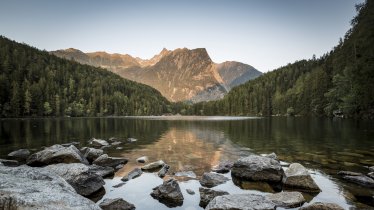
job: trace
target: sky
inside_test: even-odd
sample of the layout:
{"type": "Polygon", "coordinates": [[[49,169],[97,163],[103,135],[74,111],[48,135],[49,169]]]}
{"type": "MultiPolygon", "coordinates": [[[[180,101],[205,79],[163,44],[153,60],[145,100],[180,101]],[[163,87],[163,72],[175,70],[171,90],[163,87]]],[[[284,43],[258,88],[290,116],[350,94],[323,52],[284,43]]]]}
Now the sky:
{"type": "Polygon", "coordinates": [[[97,0],[66,0],[62,1],[52,0],[0,0],[0,34],[18,42],[23,42],[35,47],[49,51],[74,47],[84,52],[103,51],[114,53],[129,54],[135,57],[147,59],[159,53],[163,48],[172,49],[187,47],[191,49],[198,48],[206,48],[213,61],[217,63],[228,61],[237,61],[249,64],[263,72],[269,71],[302,59],[310,59],[314,54],[318,57],[331,50],[350,27],[350,21],[356,14],[354,5],[363,0],[190,0],[149,0],[134,0],[130,1],[122,0],[101,1],[97,0]]]}

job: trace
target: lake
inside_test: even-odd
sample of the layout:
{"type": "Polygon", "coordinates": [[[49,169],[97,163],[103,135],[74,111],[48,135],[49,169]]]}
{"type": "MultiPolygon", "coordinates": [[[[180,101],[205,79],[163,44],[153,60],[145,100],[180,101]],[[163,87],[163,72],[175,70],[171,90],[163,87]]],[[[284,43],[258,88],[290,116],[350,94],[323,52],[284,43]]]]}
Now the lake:
{"type": "MultiPolygon", "coordinates": [[[[314,179],[322,190],[318,195],[304,195],[309,203],[320,201],[337,203],[346,209],[351,208],[373,208],[366,205],[373,205],[374,190],[343,181],[335,174],[341,170],[347,170],[368,173],[367,166],[374,166],[374,121],[361,121],[342,119],[326,119],[297,117],[293,118],[281,117],[266,118],[248,117],[173,117],[127,117],[81,118],[32,119],[0,119],[0,158],[5,158],[9,152],[22,148],[27,148],[33,151],[39,151],[41,147],[76,141],[80,143],[79,147],[86,146],[91,138],[108,139],[112,137],[119,139],[136,138],[136,142],[130,143],[126,142],[122,144],[105,150],[110,156],[125,157],[129,159],[128,163],[116,173],[114,179],[106,179],[104,197],[91,198],[97,201],[107,198],[115,198],[120,197],[134,204],[138,210],[149,209],[169,209],[165,205],[152,198],[150,194],[154,187],[161,184],[163,180],[154,173],[146,173],[117,188],[112,187],[120,182],[121,177],[133,169],[142,165],[135,160],[142,156],[148,156],[150,162],[164,160],[171,168],[167,177],[173,177],[173,173],[181,171],[192,171],[197,175],[197,179],[186,179],[178,178],[185,199],[182,207],[178,207],[173,209],[199,209],[199,184],[198,179],[204,172],[208,172],[221,161],[229,160],[234,161],[241,157],[251,154],[264,154],[275,152],[280,160],[287,163],[299,162],[309,169],[314,179]],[[195,191],[196,195],[190,195],[185,191],[189,188],[195,191]]],[[[271,189],[249,183],[235,183],[230,181],[214,188],[225,190],[232,194],[253,192],[258,193],[271,192],[271,189]]],[[[232,179],[229,173],[224,176],[232,179]]]]}

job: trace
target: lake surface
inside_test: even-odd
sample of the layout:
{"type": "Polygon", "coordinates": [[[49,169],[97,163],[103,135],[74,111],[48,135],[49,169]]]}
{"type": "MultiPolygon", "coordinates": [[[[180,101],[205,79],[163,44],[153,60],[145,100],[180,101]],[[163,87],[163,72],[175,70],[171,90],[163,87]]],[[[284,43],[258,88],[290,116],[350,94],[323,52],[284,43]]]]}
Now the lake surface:
{"type": "MultiPolygon", "coordinates": [[[[290,163],[297,162],[302,164],[312,172],[312,176],[323,191],[317,195],[304,195],[309,203],[320,201],[337,203],[346,209],[354,209],[359,208],[370,209],[373,204],[371,199],[374,194],[374,190],[358,186],[341,180],[336,174],[339,170],[348,170],[365,173],[369,172],[367,166],[374,166],[374,122],[339,119],[297,118],[277,117],[273,118],[239,117],[124,117],[102,118],[69,118],[47,119],[0,119],[0,158],[5,158],[8,153],[17,149],[27,148],[37,152],[43,146],[65,143],[76,141],[80,142],[79,147],[86,146],[91,138],[108,139],[112,137],[123,140],[124,143],[105,150],[110,156],[126,157],[130,162],[118,171],[113,179],[106,179],[104,197],[95,198],[99,201],[105,198],[114,198],[121,197],[134,204],[138,210],[149,209],[168,209],[165,205],[152,198],[150,194],[155,186],[161,184],[163,180],[153,173],[144,173],[138,178],[131,180],[122,186],[117,188],[112,187],[121,182],[120,178],[133,169],[142,165],[134,161],[139,157],[148,155],[150,163],[161,159],[171,166],[168,177],[173,177],[173,173],[181,171],[192,171],[197,175],[197,179],[186,179],[178,178],[185,199],[183,206],[172,209],[202,209],[198,206],[199,200],[199,184],[198,179],[204,172],[208,172],[221,161],[229,160],[234,161],[241,157],[251,154],[263,154],[275,152],[282,161],[290,163]],[[189,195],[185,190],[189,188],[195,191],[196,195],[189,195]],[[130,144],[125,141],[131,137],[139,140],[130,144]]],[[[246,183],[236,184],[231,181],[214,188],[225,190],[231,193],[260,193],[273,192],[269,187],[246,183]]],[[[226,176],[232,178],[229,172],[226,176]]]]}

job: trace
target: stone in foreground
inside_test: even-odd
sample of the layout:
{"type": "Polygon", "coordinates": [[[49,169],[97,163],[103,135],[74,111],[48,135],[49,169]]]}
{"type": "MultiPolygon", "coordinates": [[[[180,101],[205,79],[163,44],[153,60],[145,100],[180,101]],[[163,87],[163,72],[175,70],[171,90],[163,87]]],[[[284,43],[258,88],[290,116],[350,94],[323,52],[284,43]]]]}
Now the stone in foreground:
{"type": "Polygon", "coordinates": [[[104,199],[99,205],[103,210],[134,210],[135,208],[136,207],[132,204],[122,199],[123,198],[110,199],[106,198],[108,199],[104,199]]]}
{"type": "Polygon", "coordinates": [[[226,177],[220,174],[212,173],[204,173],[200,180],[199,181],[202,186],[211,188],[224,183],[228,181],[229,179],[226,177]]]}
{"type": "Polygon", "coordinates": [[[327,203],[318,202],[314,203],[310,205],[300,208],[300,210],[344,210],[343,208],[336,204],[332,203],[327,203]]]}
{"type": "Polygon", "coordinates": [[[115,168],[117,168],[115,167],[121,164],[125,164],[129,161],[128,160],[124,158],[120,158],[110,157],[106,154],[103,154],[94,161],[93,160],[93,164],[95,164],[101,166],[105,166],[115,168]]]}
{"type": "Polygon", "coordinates": [[[76,193],[73,187],[68,184],[63,178],[43,168],[34,168],[26,166],[10,167],[0,166],[0,184],[1,188],[0,201],[0,209],[10,210],[15,209],[26,209],[30,210],[37,209],[85,209],[98,210],[101,208],[90,200],[76,193]]]}
{"type": "Polygon", "coordinates": [[[124,181],[128,181],[130,180],[138,177],[143,173],[141,169],[137,168],[136,168],[131,171],[125,176],[120,180],[124,181]]]}
{"type": "Polygon", "coordinates": [[[164,166],[165,164],[165,162],[161,160],[158,161],[154,162],[153,162],[143,166],[143,167],[140,168],[143,170],[149,170],[149,171],[158,169],[164,166]]]}
{"type": "Polygon", "coordinates": [[[152,197],[158,200],[162,203],[171,208],[172,207],[182,206],[184,198],[178,183],[177,181],[173,179],[169,179],[169,180],[163,182],[163,184],[158,186],[154,188],[152,193],[151,194],[152,197]]]}
{"type": "Polygon", "coordinates": [[[45,167],[45,169],[55,173],[60,176],[64,179],[75,189],[77,193],[84,196],[88,196],[102,188],[105,183],[102,177],[90,170],[90,166],[85,165],[80,163],[76,163],[68,164],[61,163],[61,164],[50,165],[45,167]]]}
{"type": "Polygon", "coordinates": [[[242,158],[235,162],[232,169],[232,175],[239,178],[251,181],[279,182],[281,181],[283,176],[284,172],[279,162],[272,158],[255,155],[250,155],[250,156],[242,158]]]}
{"type": "Polygon", "coordinates": [[[213,199],[208,205],[205,209],[206,210],[238,210],[236,209],[245,210],[275,210],[276,207],[274,203],[264,196],[263,195],[249,194],[236,194],[232,195],[228,195],[218,196],[213,199]]]}
{"type": "Polygon", "coordinates": [[[294,208],[302,206],[305,201],[304,197],[303,196],[300,192],[279,192],[281,193],[269,194],[268,193],[267,198],[273,202],[277,207],[294,208]]]}
{"type": "Polygon", "coordinates": [[[208,204],[208,203],[216,197],[219,196],[225,195],[229,195],[229,193],[225,191],[209,189],[209,188],[200,187],[199,189],[200,195],[200,199],[199,206],[203,207],[204,209],[208,204]]]}
{"type": "Polygon", "coordinates": [[[14,151],[8,154],[8,157],[12,159],[14,159],[20,161],[25,161],[28,157],[30,155],[30,151],[27,149],[21,149],[14,151]]]}
{"type": "Polygon", "coordinates": [[[50,147],[47,147],[43,150],[33,154],[27,160],[27,165],[32,166],[43,166],[52,164],[63,163],[79,163],[88,164],[87,160],[74,145],[68,146],[70,147],[65,147],[61,145],[54,145],[50,147]]]}
{"type": "Polygon", "coordinates": [[[298,163],[294,163],[289,166],[289,168],[285,171],[285,175],[283,179],[283,186],[288,189],[292,189],[298,191],[316,193],[321,191],[317,184],[314,181],[309,173],[305,167],[298,163]]]}

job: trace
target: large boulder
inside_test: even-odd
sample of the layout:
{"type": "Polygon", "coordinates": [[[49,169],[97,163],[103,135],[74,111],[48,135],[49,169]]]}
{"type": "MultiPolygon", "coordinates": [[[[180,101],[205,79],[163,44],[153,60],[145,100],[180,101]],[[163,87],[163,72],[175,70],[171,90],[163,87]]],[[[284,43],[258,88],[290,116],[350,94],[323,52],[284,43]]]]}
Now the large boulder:
{"type": "Polygon", "coordinates": [[[204,173],[200,180],[199,181],[202,186],[211,188],[224,183],[228,181],[229,179],[226,177],[220,174],[213,173],[209,172],[211,173],[204,173]]]}
{"type": "Polygon", "coordinates": [[[106,166],[90,165],[90,171],[104,178],[107,177],[113,176],[115,170],[111,167],[106,166]]]}
{"type": "Polygon", "coordinates": [[[126,201],[121,198],[112,199],[106,198],[108,199],[104,199],[99,205],[103,210],[134,210],[135,208],[136,207],[132,204],[126,201]]]}
{"type": "Polygon", "coordinates": [[[151,171],[156,170],[164,166],[165,164],[166,163],[162,160],[158,160],[160,161],[153,162],[148,164],[141,167],[141,169],[147,171],[151,171]]]}
{"type": "Polygon", "coordinates": [[[126,164],[128,161],[128,159],[124,158],[120,158],[110,157],[106,154],[103,154],[94,161],[93,160],[93,164],[95,164],[101,166],[106,166],[114,168],[117,168],[115,167],[122,164],[126,164]]]}
{"type": "Polygon", "coordinates": [[[279,162],[272,158],[255,155],[250,155],[250,156],[242,158],[235,162],[232,169],[232,175],[238,178],[254,181],[277,182],[281,182],[284,172],[279,162]]]}
{"type": "Polygon", "coordinates": [[[250,210],[275,210],[276,207],[275,204],[266,197],[262,195],[252,194],[235,194],[231,195],[216,196],[208,205],[205,209],[206,210],[227,210],[231,209],[250,210]]]}
{"type": "Polygon", "coordinates": [[[130,180],[138,177],[143,173],[141,169],[137,168],[136,168],[131,171],[120,180],[124,181],[128,181],[130,180]]]}
{"type": "Polygon", "coordinates": [[[344,210],[343,208],[336,204],[332,203],[327,203],[318,202],[314,203],[310,205],[300,208],[300,210],[344,210]]]}
{"type": "Polygon", "coordinates": [[[200,187],[199,189],[200,195],[200,199],[199,206],[203,207],[204,209],[208,204],[209,202],[215,198],[215,197],[224,195],[228,195],[229,193],[225,191],[209,189],[209,188],[200,187]]]}
{"type": "Polygon", "coordinates": [[[21,149],[14,151],[8,154],[8,157],[15,160],[22,161],[22,162],[26,160],[29,156],[30,155],[30,151],[27,149],[21,149]]]}
{"type": "Polygon", "coordinates": [[[68,164],[60,163],[62,164],[57,164],[46,166],[45,169],[57,174],[67,181],[76,191],[79,195],[88,196],[102,188],[105,183],[102,177],[89,169],[91,167],[80,163],[76,163],[68,164]]]}
{"type": "Polygon", "coordinates": [[[46,148],[43,150],[33,154],[27,159],[27,165],[32,166],[43,166],[52,164],[63,163],[79,163],[88,164],[87,160],[74,145],[68,146],[70,147],[65,147],[61,145],[55,145],[46,148]]]}
{"type": "Polygon", "coordinates": [[[162,203],[169,207],[173,207],[182,206],[184,198],[178,183],[177,181],[173,179],[168,179],[170,180],[165,181],[160,185],[154,188],[152,193],[151,194],[152,197],[158,200],[162,203]]]}
{"type": "Polygon", "coordinates": [[[303,196],[300,192],[279,192],[281,193],[269,194],[268,193],[267,198],[273,202],[278,207],[290,208],[294,208],[302,206],[305,201],[304,197],[303,196]]]}
{"type": "Polygon", "coordinates": [[[319,192],[321,191],[317,184],[316,184],[311,176],[305,167],[298,163],[292,163],[289,167],[285,172],[285,175],[283,179],[283,186],[288,189],[292,189],[297,191],[308,192],[319,192]]]}
{"type": "Polygon", "coordinates": [[[19,209],[31,209],[29,210],[38,209],[85,209],[98,210],[101,208],[90,200],[76,193],[73,187],[68,184],[65,180],[56,174],[49,171],[43,168],[34,168],[23,165],[18,167],[10,167],[0,166],[0,209],[8,210],[19,209]]]}
{"type": "Polygon", "coordinates": [[[87,147],[85,147],[81,149],[82,152],[85,158],[91,163],[96,159],[103,154],[104,154],[104,151],[102,149],[98,149],[87,147]]]}

